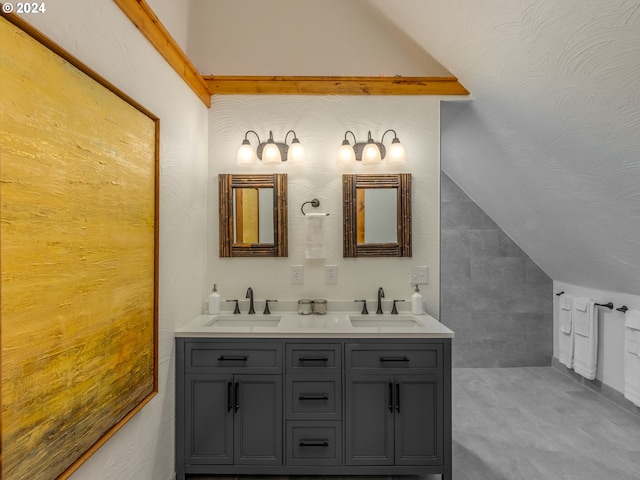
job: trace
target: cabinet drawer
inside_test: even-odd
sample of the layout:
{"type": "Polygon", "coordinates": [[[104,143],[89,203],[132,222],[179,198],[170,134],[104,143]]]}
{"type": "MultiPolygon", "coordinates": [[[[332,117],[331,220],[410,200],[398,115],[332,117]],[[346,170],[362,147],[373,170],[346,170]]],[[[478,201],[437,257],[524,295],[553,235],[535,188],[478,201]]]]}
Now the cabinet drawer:
{"type": "Polygon", "coordinates": [[[288,419],[325,420],[339,420],[341,416],[341,384],[341,377],[331,375],[327,376],[317,375],[286,375],[286,414],[288,419]]]}
{"type": "Polygon", "coordinates": [[[443,344],[387,344],[349,344],[345,345],[346,371],[352,373],[378,373],[382,371],[390,373],[399,372],[433,374],[443,373],[443,344]]]}
{"type": "Polygon", "coordinates": [[[282,344],[276,343],[249,343],[187,342],[185,346],[185,372],[217,372],[217,373],[238,371],[244,373],[282,373],[282,344]]]}
{"type": "Polygon", "coordinates": [[[309,372],[311,371],[321,373],[341,373],[341,344],[286,344],[287,372],[296,373],[309,372]]]}
{"type": "Polygon", "coordinates": [[[288,421],[287,426],[287,465],[342,465],[341,422],[314,422],[288,421]]]}

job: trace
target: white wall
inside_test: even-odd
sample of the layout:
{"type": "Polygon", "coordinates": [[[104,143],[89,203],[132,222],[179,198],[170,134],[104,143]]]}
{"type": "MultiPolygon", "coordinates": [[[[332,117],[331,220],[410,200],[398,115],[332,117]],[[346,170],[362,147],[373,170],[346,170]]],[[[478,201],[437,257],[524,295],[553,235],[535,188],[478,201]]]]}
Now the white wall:
{"type": "MultiPolygon", "coordinates": [[[[209,205],[208,284],[203,291],[204,299],[213,283],[218,283],[222,299],[244,298],[247,287],[253,287],[256,299],[275,298],[281,300],[321,297],[334,300],[375,299],[378,286],[383,286],[387,299],[410,299],[410,266],[426,264],[429,268],[429,284],[423,288],[429,313],[439,318],[439,98],[433,97],[239,96],[214,97],[209,116],[209,205]],[[258,173],[277,172],[288,173],[289,193],[289,258],[218,258],[218,195],[217,174],[222,173],[245,173],[249,171],[258,173]],[[413,185],[413,258],[343,258],[342,237],[342,173],[411,173],[413,185]],[[402,168],[356,166],[348,171],[336,167],[336,155],[346,130],[352,130],[360,142],[366,140],[368,129],[378,141],[387,128],[394,128],[407,151],[408,163],[402,168]],[[307,151],[307,162],[301,166],[284,164],[277,167],[260,166],[251,170],[236,166],[235,159],[237,149],[249,129],[256,130],[265,140],[271,129],[276,140],[282,141],[287,130],[294,129],[307,151]],[[300,211],[301,203],[318,198],[322,204],[316,210],[307,204],[307,210],[330,213],[326,220],[326,260],[304,260],[305,218],[300,211]],[[290,265],[305,265],[304,285],[290,285],[289,270],[290,265]],[[324,265],[339,265],[339,285],[324,285],[324,265]]],[[[384,142],[388,145],[393,137],[387,134],[384,142]]],[[[255,137],[249,136],[252,145],[256,147],[255,137]]]]}
{"type": "Polygon", "coordinates": [[[187,42],[189,31],[189,10],[187,2],[183,1],[169,0],[147,0],[148,4],[164,26],[182,50],[186,53],[187,47],[187,42]]]}
{"type": "Polygon", "coordinates": [[[324,75],[349,76],[353,75],[374,76],[451,76],[448,71],[398,28],[374,10],[364,0],[268,0],[191,0],[189,4],[191,9],[188,39],[188,55],[202,74],[231,75],[324,75]]]}
{"type": "Polygon", "coordinates": [[[47,13],[25,16],[26,20],[160,118],[160,196],[159,365],[159,394],[70,477],[74,480],[169,480],[174,473],[174,375],[173,330],[200,313],[205,270],[206,241],[207,109],[151,46],[111,0],[58,0],[46,3],[47,13]]]}
{"type": "MultiPolygon", "coordinates": [[[[599,303],[613,302],[615,308],[611,310],[604,308],[599,308],[598,342],[598,361],[596,378],[619,392],[624,392],[624,329],[625,315],[614,309],[625,305],[630,309],[640,309],[640,296],[614,292],[592,289],[561,282],[554,281],[554,293],[564,292],[568,294],[590,298],[599,303]]],[[[559,297],[554,298],[554,357],[558,359],[558,313],[559,297]]]]}

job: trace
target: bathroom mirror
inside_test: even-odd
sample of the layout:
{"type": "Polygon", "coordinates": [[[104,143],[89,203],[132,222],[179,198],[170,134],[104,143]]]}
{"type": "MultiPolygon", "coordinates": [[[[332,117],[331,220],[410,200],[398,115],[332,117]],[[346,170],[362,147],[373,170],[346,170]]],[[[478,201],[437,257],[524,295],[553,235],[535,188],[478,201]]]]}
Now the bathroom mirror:
{"type": "Polygon", "coordinates": [[[343,179],[343,234],[343,257],[411,257],[411,174],[373,174],[351,175],[344,174],[343,179]]]}
{"type": "Polygon", "coordinates": [[[219,174],[219,217],[220,257],[286,257],[288,253],[287,232],[287,174],[282,174],[219,174]]]}

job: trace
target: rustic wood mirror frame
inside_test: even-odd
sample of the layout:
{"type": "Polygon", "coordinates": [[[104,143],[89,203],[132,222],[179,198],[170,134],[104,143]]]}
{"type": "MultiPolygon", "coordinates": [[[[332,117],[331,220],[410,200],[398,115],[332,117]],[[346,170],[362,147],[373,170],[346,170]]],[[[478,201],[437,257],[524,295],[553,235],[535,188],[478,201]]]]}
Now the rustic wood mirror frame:
{"type": "Polygon", "coordinates": [[[411,174],[344,174],[343,179],[343,257],[412,257],[411,242],[411,174]],[[357,188],[397,188],[397,243],[358,243],[357,206],[357,188]]]}
{"type": "Polygon", "coordinates": [[[219,174],[219,257],[288,257],[288,225],[287,174],[219,174]],[[234,244],[234,218],[233,203],[234,188],[273,188],[273,223],[274,239],[273,243],[252,243],[234,244]]]}

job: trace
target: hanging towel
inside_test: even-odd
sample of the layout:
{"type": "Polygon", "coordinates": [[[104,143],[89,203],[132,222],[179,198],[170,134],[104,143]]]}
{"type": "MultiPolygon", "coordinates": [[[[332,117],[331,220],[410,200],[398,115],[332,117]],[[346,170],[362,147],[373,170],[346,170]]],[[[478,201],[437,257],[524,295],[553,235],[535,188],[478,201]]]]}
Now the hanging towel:
{"type": "Polygon", "coordinates": [[[594,379],[596,375],[597,359],[598,330],[597,317],[598,313],[594,301],[583,297],[576,297],[573,302],[572,317],[572,323],[574,334],[574,345],[573,368],[577,373],[588,379],[594,379]]]}
{"type": "Polygon", "coordinates": [[[306,233],[305,256],[308,259],[321,259],[325,257],[324,248],[324,239],[325,231],[324,226],[326,215],[325,213],[306,213],[306,220],[307,224],[306,233]]]}
{"type": "Polygon", "coordinates": [[[560,362],[568,368],[572,368],[573,362],[573,358],[574,342],[572,324],[572,317],[571,313],[574,297],[568,294],[564,294],[560,296],[559,307],[559,326],[558,349],[558,357],[560,362]]]}
{"type": "Polygon", "coordinates": [[[640,310],[634,309],[626,311],[625,318],[625,341],[624,364],[624,396],[638,406],[640,406],[640,310]]]}

